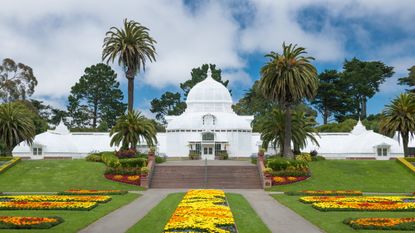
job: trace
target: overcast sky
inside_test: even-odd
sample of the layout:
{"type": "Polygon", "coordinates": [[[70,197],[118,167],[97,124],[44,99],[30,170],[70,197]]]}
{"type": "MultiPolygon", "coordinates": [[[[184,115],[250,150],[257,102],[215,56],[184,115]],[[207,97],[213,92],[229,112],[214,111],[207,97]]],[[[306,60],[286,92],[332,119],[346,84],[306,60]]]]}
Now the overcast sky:
{"type": "MultiPolygon", "coordinates": [[[[395,76],[382,85],[380,92],[368,102],[369,113],[377,113],[394,97],[405,89],[395,83],[398,78],[407,75],[407,69],[415,63],[415,2],[411,0],[396,0],[392,1],[378,0],[345,1],[297,0],[293,1],[275,0],[225,0],[221,1],[137,0],[108,1],[96,0],[3,0],[0,9],[0,59],[8,57],[31,66],[39,82],[34,97],[61,108],[65,108],[70,88],[80,77],[86,67],[101,62],[102,43],[106,32],[112,26],[120,27],[124,18],[136,20],[150,29],[150,34],[156,39],[157,62],[148,64],[146,72],[138,75],[136,80],[135,107],[149,114],[150,101],[167,90],[178,91],[178,84],[190,78],[191,69],[205,63],[216,63],[223,71],[223,79],[229,79],[234,101],[237,101],[259,76],[259,70],[266,60],[263,55],[271,51],[280,51],[282,42],[297,43],[306,48],[310,55],[316,58],[314,64],[320,72],[327,68],[341,70],[343,60],[355,57],[364,60],[380,60],[395,67],[395,76]]],[[[119,67],[112,65],[118,74],[124,93],[127,89],[124,75],[119,67]]]]}

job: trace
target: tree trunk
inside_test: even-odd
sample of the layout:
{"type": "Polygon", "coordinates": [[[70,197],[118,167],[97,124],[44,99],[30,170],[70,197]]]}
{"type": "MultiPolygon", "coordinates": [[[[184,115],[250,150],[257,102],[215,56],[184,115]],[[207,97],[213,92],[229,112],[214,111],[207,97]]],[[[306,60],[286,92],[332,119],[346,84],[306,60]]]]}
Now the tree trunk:
{"type": "Polygon", "coordinates": [[[287,158],[292,159],[294,156],[291,147],[292,131],[292,122],[291,107],[288,105],[285,110],[285,119],[284,138],[284,151],[283,156],[287,158]]]}
{"type": "Polygon", "coordinates": [[[325,126],[328,122],[329,112],[327,108],[324,108],[323,117],[323,123],[325,126]]]}
{"type": "Polygon", "coordinates": [[[97,111],[98,105],[96,100],[94,103],[93,116],[93,120],[92,127],[95,129],[97,126],[97,111]]]}
{"type": "Polygon", "coordinates": [[[366,118],[367,114],[367,101],[366,97],[362,97],[361,108],[361,118],[362,120],[366,118]]]}
{"type": "Polygon", "coordinates": [[[134,93],[134,76],[130,70],[129,69],[126,73],[126,76],[128,80],[128,112],[132,112],[133,111],[134,93]]]}
{"type": "Polygon", "coordinates": [[[408,147],[409,135],[408,133],[402,133],[401,131],[402,141],[403,143],[404,157],[408,157],[409,155],[408,147]]]}

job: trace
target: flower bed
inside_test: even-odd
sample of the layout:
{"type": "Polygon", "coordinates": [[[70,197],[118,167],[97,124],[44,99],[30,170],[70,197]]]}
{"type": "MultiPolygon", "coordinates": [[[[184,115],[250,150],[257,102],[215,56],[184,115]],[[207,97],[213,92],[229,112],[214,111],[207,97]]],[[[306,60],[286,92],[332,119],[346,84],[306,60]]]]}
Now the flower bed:
{"type": "Polygon", "coordinates": [[[11,195],[9,196],[0,196],[0,200],[1,202],[12,201],[16,202],[17,201],[43,202],[92,202],[105,203],[111,200],[111,196],[100,196],[96,195],[92,196],[88,196],[80,195],[82,196],[68,195],[11,195]]]}
{"type": "Polygon", "coordinates": [[[306,179],[310,177],[306,176],[301,176],[297,177],[291,176],[286,177],[282,176],[274,176],[272,179],[272,184],[275,185],[282,185],[294,183],[305,180],[306,179]]]}
{"type": "Polygon", "coordinates": [[[225,193],[221,190],[191,190],[186,193],[183,199],[179,204],[172,216],[164,228],[164,232],[201,232],[224,233],[233,233],[237,232],[232,213],[229,206],[227,204],[225,193]]]}
{"type": "Polygon", "coordinates": [[[344,220],[344,223],[351,226],[353,228],[359,230],[357,229],[378,230],[401,230],[414,231],[415,229],[415,217],[411,217],[413,218],[362,218],[348,219],[344,220]]]}
{"type": "Polygon", "coordinates": [[[20,161],[22,160],[18,157],[15,157],[9,160],[5,163],[0,166],[0,174],[4,172],[15,165],[16,164],[20,161]]]}
{"type": "Polygon", "coordinates": [[[411,211],[415,211],[415,203],[410,203],[388,202],[377,202],[373,203],[367,202],[319,202],[314,204],[313,202],[312,207],[321,211],[411,211]]]}
{"type": "Polygon", "coordinates": [[[360,191],[352,190],[309,190],[302,190],[304,191],[289,192],[285,192],[286,195],[297,195],[316,196],[360,196],[364,194],[360,191]]]}
{"type": "Polygon", "coordinates": [[[135,185],[140,185],[140,176],[138,175],[117,175],[107,174],[104,176],[108,179],[113,181],[125,183],[135,185]]]}
{"type": "Polygon", "coordinates": [[[72,190],[68,190],[61,192],[59,192],[58,195],[123,195],[127,193],[127,191],[119,190],[88,190],[70,189],[72,190]]]}
{"type": "Polygon", "coordinates": [[[57,225],[63,222],[63,219],[59,217],[32,217],[12,216],[0,216],[0,229],[47,229],[57,225]]]}
{"type": "Polygon", "coordinates": [[[0,210],[90,210],[94,208],[98,205],[97,202],[41,202],[19,201],[9,201],[7,202],[0,202],[0,210]]]}
{"type": "Polygon", "coordinates": [[[307,196],[305,197],[301,197],[299,200],[304,203],[328,202],[414,202],[415,204],[415,197],[411,196],[357,196],[353,197],[341,196],[307,196]]]}

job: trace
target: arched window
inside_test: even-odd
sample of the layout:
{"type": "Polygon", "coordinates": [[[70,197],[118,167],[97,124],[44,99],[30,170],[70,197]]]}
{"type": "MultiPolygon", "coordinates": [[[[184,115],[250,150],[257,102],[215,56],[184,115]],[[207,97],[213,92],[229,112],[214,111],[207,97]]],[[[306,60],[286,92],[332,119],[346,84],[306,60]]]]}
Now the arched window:
{"type": "Polygon", "coordinates": [[[215,125],[216,117],[214,115],[210,114],[207,114],[202,117],[202,121],[203,125],[215,125]]]}
{"type": "Polygon", "coordinates": [[[204,133],[202,135],[202,140],[205,141],[214,141],[214,133],[208,132],[204,133]]]}

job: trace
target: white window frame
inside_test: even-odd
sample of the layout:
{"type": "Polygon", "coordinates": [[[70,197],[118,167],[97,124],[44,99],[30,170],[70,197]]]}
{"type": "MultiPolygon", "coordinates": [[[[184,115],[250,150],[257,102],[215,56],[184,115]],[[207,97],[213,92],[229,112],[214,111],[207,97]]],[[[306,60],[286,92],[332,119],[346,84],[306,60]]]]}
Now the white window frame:
{"type": "Polygon", "coordinates": [[[33,147],[32,150],[32,154],[35,156],[42,156],[43,154],[43,148],[41,147],[33,147]]]}

